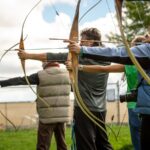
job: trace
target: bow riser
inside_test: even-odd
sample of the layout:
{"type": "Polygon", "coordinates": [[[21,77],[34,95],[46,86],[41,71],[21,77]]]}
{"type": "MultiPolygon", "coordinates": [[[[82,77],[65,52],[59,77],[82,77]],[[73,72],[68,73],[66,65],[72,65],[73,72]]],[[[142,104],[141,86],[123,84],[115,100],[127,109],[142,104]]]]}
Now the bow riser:
{"type": "MultiPolygon", "coordinates": [[[[20,40],[19,49],[24,50],[24,46],[23,33],[23,29],[22,31],[20,40]]],[[[25,68],[25,60],[21,60],[21,63],[23,71],[26,77],[25,68]]]]}
{"type": "MultiPolygon", "coordinates": [[[[69,38],[72,42],[73,41],[77,42],[78,40],[78,33],[79,35],[78,30],[78,25],[79,11],[81,0],[79,0],[76,8],[75,14],[72,25],[70,34],[69,38]]],[[[78,56],[75,54],[70,52],[72,51],[70,50],[69,49],[68,60],[71,60],[72,64],[72,71],[69,71],[70,76],[70,80],[71,79],[73,83],[78,81],[77,80],[76,78],[77,76],[78,60],[78,56]],[[73,75],[73,74],[75,74],[74,78],[73,75]]]]}

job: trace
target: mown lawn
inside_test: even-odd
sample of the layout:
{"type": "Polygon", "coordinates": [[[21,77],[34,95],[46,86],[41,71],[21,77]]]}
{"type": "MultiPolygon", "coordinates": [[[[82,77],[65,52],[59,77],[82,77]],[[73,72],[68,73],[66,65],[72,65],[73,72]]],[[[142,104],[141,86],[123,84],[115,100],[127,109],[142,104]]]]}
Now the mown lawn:
{"type": "MultiPolygon", "coordinates": [[[[0,131],[0,150],[35,150],[36,146],[36,131],[37,133],[36,129],[32,129],[28,130],[20,130],[16,132],[11,130],[5,131],[0,131]]],[[[129,129],[128,126],[122,126],[122,127],[119,134],[117,142],[116,140],[111,132],[108,129],[108,133],[110,140],[111,143],[114,148],[114,150],[133,150],[130,139],[129,129]]],[[[67,127],[66,134],[66,141],[68,146],[68,150],[70,150],[71,142],[71,128],[69,127],[67,127]]],[[[120,127],[115,125],[111,127],[117,135],[120,127]]],[[[55,142],[54,138],[52,141],[51,148],[49,149],[53,150],[56,150],[55,142]]]]}

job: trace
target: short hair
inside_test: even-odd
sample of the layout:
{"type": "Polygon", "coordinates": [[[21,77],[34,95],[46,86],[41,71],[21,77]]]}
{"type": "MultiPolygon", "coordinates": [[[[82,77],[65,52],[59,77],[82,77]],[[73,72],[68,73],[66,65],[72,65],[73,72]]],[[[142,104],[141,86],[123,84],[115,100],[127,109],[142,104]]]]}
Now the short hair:
{"type": "Polygon", "coordinates": [[[132,40],[132,44],[133,42],[136,43],[141,42],[146,38],[143,36],[137,36],[132,40]]]}
{"type": "Polygon", "coordinates": [[[59,67],[59,62],[53,61],[43,61],[42,64],[43,69],[45,69],[51,66],[58,65],[59,67]]]}
{"type": "Polygon", "coordinates": [[[99,30],[96,28],[86,28],[82,30],[80,34],[81,37],[86,36],[87,38],[87,40],[95,40],[100,42],[95,42],[94,41],[93,46],[102,46],[101,38],[101,34],[99,30]]]}
{"type": "Polygon", "coordinates": [[[131,42],[132,45],[140,45],[141,43],[145,43],[146,42],[150,43],[149,39],[150,37],[150,35],[149,34],[145,34],[145,35],[136,36],[131,42]]]}

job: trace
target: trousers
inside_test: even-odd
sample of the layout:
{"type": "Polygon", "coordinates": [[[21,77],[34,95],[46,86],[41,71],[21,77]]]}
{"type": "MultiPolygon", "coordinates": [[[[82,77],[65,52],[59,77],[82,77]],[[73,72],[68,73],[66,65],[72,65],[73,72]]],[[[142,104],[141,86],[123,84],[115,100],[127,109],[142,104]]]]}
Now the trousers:
{"type": "Polygon", "coordinates": [[[141,126],[141,121],[139,117],[138,113],[134,112],[134,109],[128,109],[129,119],[130,133],[132,142],[134,149],[135,150],[140,150],[140,140],[141,126]]]}
{"type": "Polygon", "coordinates": [[[53,133],[54,133],[55,138],[57,146],[57,150],[67,150],[67,146],[65,140],[65,123],[56,123],[44,124],[41,122],[39,122],[38,130],[37,143],[37,150],[49,150],[51,143],[51,141],[53,133]]]}
{"type": "MultiPolygon", "coordinates": [[[[74,129],[76,141],[76,144],[77,150],[111,150],[113,149],[110,143],[109,143],[107,134],[96,125],[83,113],[79,107],[75,107],[74,114],[74,129]]],[[[91,112],[97,117],[104,122],[105,120],[105,118],[106,112],[91,112]]],[[[106,132],[106,128],[104,123],[99,123],[105,130],[106,132]]]]}
{"type": "Polygon", "coordinates": [[[149,150],[150,148],[149,149],[150,141],[150,115],[146,114],[141,114],[141,121],[142,119],[141,126],[141,150],[149,150]]]}

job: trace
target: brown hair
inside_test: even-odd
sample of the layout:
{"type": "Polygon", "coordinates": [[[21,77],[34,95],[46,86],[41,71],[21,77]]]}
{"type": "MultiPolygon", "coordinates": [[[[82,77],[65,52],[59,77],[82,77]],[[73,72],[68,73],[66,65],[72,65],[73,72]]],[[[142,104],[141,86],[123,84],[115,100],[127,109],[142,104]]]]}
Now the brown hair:
{"type": "Polygon", "coordinates": [[[144,42],[146,43],[150,43],[150,34],[148,33],[147,33],[144,35],[146,39],[145,40],[144,42]]]}
{"type": "Polygon", "coordinates": [[[150,43],[150,35],[149,34],[145,34],[145,35],[138,36],[134,38],[131,42],[132,47],[133,45],[137,45],[143,42],[144,43],[150,43]]]}
{"type": "Polygon", "coordinates": [[[96,28],[85,28],[85,29],[81,31],[80,35],[81,37],[86,36],[87,38],[87,40],[95,40],[100,42],[93,42],[93,46],[102,46],[101,39],[101,35],[100,31],[96,28]]]}

